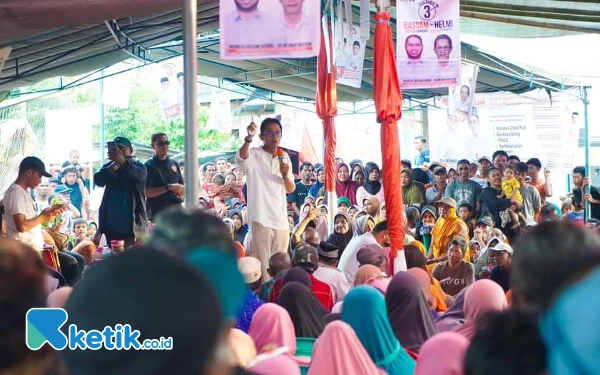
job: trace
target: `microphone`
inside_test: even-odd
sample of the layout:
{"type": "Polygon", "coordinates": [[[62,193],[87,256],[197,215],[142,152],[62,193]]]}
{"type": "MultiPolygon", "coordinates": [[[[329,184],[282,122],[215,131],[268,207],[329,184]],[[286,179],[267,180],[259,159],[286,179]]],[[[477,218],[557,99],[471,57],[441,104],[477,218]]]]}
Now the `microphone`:
{"type": "MultiPolygon", "coordinates": [[[[277,149],[277,154],[279,162],[282,163],[283,163],[285,159],[285,155],[284,151],[280,148],[277,149]]],[[[285,177],[282,173],[282,177],[285,178],[285,177]]]]}

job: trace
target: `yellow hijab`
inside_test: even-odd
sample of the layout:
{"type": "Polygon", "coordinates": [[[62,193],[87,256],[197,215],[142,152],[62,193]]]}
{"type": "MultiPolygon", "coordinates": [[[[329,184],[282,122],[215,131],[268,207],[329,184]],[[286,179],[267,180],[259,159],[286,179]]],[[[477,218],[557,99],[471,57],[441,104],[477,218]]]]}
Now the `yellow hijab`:
{"type": "MultiPolygon", "coordinates": [[[[446,218],[439,217],[434,226],[431,233],[432,237],[433,256],[438,257],[446,254],[450,243],[454,236],[460,235],[464,238],[467,244],[469,243],[468,228],[466,224],[456,215],[456,209],[451,207],[450,206],[448,217],[446,218]]],[[[470,259],[470,248],[467,246],[464,256],[464,260],[467,261],[470,259]]]]}

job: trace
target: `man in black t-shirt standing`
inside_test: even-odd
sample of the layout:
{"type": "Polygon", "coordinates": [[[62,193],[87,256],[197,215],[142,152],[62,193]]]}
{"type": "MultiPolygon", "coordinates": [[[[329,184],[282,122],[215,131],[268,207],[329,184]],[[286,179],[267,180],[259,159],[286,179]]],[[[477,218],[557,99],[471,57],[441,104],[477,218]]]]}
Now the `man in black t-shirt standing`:
{"type": "Polygon", "coordinates": [[[165,133],[154,133],[151,138],[151,145],[155,152],[154,156],[145,163],[148,173],[146,185],[147,207],[148,220],[153,221],[157,213],[171,206],[181,205],[185,192],[183,180],[180,167],[178,163],[168,157],[169,147],[170,141],[165,133]]]}
{"type": "Polygon", "coordinates": [[[586,201],[590,203],[590,213],[589,218],[600,219],[600,189],[591,185],[590,179],[586,175],[586,170],[584,166],[578,166],[573,169],[573,182],[575,186],[572,191],[572,204],[579,210],[585,209],[585,203],[586,201]]]}
{"type": "Polygon", "coordinates": [[[312,187],[312,178],[314,174],[314,169],[313,165],[309,162],[304,162],[300,167],[300,172],[301,180],[297,183],[294,191],[287,196],[287,201],[292,204],[293,208],[297,215],[300,215],[300,209],[304,203],[305,199],[308,194],[309,189],[312,187]]]}

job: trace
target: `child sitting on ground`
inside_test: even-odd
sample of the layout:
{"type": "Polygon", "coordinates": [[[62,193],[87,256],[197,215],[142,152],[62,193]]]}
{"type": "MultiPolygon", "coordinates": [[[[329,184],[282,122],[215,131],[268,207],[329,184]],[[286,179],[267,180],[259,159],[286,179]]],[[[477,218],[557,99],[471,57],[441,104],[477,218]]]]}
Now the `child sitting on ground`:
{"type": "Polygon", "coordinates": [[[497,198],[507,198],[514,202],[519,202],[520,204],[513,203],[501,216],[502,220],[502,228],[510,221],[511,223],[511,229],[515,229],[521,225],[525,225],[526,221],[524,216],[521,211],[523,200],[522,196],[520,193],[520,183],[515,177],[515,168],[509,164],[505,170],[503,179],[502,180],[502,194],[497,198]]]}

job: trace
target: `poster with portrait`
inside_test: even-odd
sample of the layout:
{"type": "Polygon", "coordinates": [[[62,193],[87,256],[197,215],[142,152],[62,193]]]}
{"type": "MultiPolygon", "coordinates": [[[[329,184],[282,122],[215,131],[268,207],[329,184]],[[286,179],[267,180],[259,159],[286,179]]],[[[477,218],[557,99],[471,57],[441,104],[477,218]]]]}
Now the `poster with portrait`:
{"type": "Polygon", "coordinates": [[[154,66],[152,74],[153,83],[156,91],[159,104],[163,113],[164,118],[168,121],[173,120],[184,115],[184,85],[183,62],[183,57],[179,57],[169,59],[154,66]]]}
{"type": "Polygon", "coordinates": [[[247,59],[280,58],[303,58],[317,56],[320,46],[321,16],[321,4],[319,0],[220,0],[219,6],[220,28],[220,55],[222,59],[234,60],[247,59]]]}
{"type": "Polygon", "coordinates": [[[449,109],[450,113],[459,114],[456,112],[461,112],[467,115],[474,113],[476,114],[476,108],[473,107],[474,101],[474,96],[476,89],[477,77],[479,69],[478,65],[466,62],[462,62],[461,65],[460,80],[458,85],[449,87],[449,109]]]}
{"type": "Polygon", "coordinates": [[[460,21],[459,0],[397,0],[397,57],[398,71],[401,88],[434,88],[456,86],[460,80],[460,63],[461,59],[460,36],[460,21]]]}
{"type": "Polygon", "coordinates": [[[347,23],[343,23],[342,29],[342,33],[336,35],[335,45],[336,56],[335,61],[337,72],[337,83],[352,87],[360,88],[362,80],[364,58],[366,47],[366,40],[361,39],[361,29],[359,25],[352,25],[350,28],[347,23]]]}

